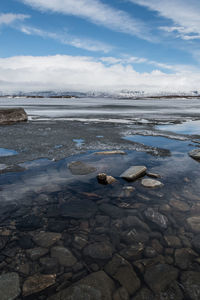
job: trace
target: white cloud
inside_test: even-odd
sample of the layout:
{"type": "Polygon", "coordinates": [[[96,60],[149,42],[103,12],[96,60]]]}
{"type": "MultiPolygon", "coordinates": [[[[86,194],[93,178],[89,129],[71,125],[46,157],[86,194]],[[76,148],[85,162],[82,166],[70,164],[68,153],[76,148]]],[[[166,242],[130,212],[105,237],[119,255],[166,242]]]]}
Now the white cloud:
{"type": "Polygon", "coordinates": [[[185,71],[180,70],[173,74],[167,74],[157,70],[150,73],[139,73],[135,71],[131,65],[123,65],[117,62],[109,66],[97,59],[91,57],[71,56],[58,55],[54,56],[39,57],[25,56],[20,56],[0,59],[0,91],[6,92],[27,91],[55,90],[66,91],[87,91],[91,90],[100,91],[118,91],[122,89],[140,90],[154,92],[168,91],[169,92],[199,90],[200,72],[192,70],[191,73],[189,70],[185,71]]]}
{"type": "Polygon", "coordinates": [[[103,26],[115,31],[120,32],[126,33],[137,36],[143,39],[152,40],[154,39],[150,35],[148,28],[143,22],[137,19],[132,17],[127,13],[121,10],[116,9],[108,5],[103,3],[99,0],[37,0],[20,0],[24,3],[30,5],[35,8],[44,11],[48,11],[55,12],[68,15],[71,15],[83,18],[95,24],[103,26]]]}
{"type": "Polygon", "coordinates": [[[167,1],[161,0],[128,0],[131,2],[144,6],[153,11],[155,11],[161,16],[168,19],[172,20],[174,25],[172,26],[166,26],[160,28],[164,30],[170,32],[174,32],[174,31],[178,32],[178,37],[179,37],[185,40],[198,39],[200,38],[200,0],[165,0],[167,1]]]}
{"type": "Polygon", "coordinates": [[[58,33],[50,32],[30,26],[23,25],[18,27],[19,30],[24,33],[28,35],[36,35],[45,38],[49,38],[58,41],[63,44],[68,45],[70,45],[74,47],[84,49],[90,51],[100,51],[106,53],[110,52],[112,50],[112,46],[109,45],[105,43],[90,39],[81,37],[77,37],[67,33],[62,33],[64,34],[58,33]]]}
{"type": "Polygon", "coordinates": [[[0,26],[5,25],[11,25],[17,21],[23,21],[28,18],[30,18],[30,16],[29,15],[19,14],[7,13],[3,13],[1,14],[0,15],[0,26]]]}

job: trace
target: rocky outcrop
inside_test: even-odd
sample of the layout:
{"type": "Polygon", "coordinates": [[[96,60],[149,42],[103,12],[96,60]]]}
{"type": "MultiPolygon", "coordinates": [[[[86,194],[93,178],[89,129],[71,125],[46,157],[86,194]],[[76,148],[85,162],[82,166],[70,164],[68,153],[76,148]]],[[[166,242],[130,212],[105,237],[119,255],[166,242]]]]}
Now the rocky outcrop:
{"type": "Polygon", "coordinates": [[[0,109],[0,124],[9,124],[19,122],[24,122],[28,120],[28,117],[26,113],[23,108],[6,108],[4,109],[0,109]]]}
{"type": "Polygon", "coordinates": [[[128,181],[133,181],[138,178],[146,174],[147,168],[144,166],[133,166],[131,167],[121,174],[120,177],[127,180],[128,181]]]}

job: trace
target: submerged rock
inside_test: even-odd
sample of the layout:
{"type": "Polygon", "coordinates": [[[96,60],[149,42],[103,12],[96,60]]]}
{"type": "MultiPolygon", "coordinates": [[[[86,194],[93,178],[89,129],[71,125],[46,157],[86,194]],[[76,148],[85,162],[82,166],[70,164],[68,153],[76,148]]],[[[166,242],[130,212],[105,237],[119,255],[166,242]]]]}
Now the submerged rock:
{"type": "Polygon", "coordinates": [[[200,216],[194,216],[187,218],[187,223],[191,231],[195,232],[196,233],[200,233],[200,216]]]}
{"type": "Polygon", "coordinates": [[[193,159],[200,160],[200,149],[195,149],[189,152],[189,156],[193,158],[193,159]]]}
{"type": "Polygon", "coordinates": [[[123,151],[117,150],[112,150],[114,151],[109,151],[95,152],[95,154],[100,155],[123,155],[127,154],[123,151]]]}
{"type": "Polygon", "coordinates": [[[33,235],[33,240],[37,245],[41,247],[48,248],[55,244],[57,241],[61,239],[61,235],[60,233],[48,232],[41,232],[33,235]]]}
{"type": "Polygon", "coordinates": [[[97,179],[99,183],[107,185],[105,184],[111,184],[116,182],[117,181],[114,177],[110,176],[108,176],[108,175],[104,173],[101,173],[97,175],[97,179]]]}
{"type": "Polygon", "coordinates": [[[102,259],[102,260],[111,258],[112,256],[113,250],[111,244],[104,242],[96,242],[98,243],[89,244],[89,245],[85,247],[83,252],[84,256],[91,257],[89,258],[96,259],[102,259]]]}
{"type": "Polygon", "coordinates": [[[51,250],[51,257],[57,259],[60,265],[67,267],[72,267],[77,261],[76,257],[72,254],[70,250],[64,247],[58,246],[57,247],[53,247],[51,250]]]}
{"type": "Polygon", "coordinates": [[[168,221],[167,217],[154,210],[153,208],[150,208],[146,209],[144,213],[147,219],[152,222],[152,223],[156,225],[161,229],[167,229],[168,225],[168,221]]]}
{"type": "Polygon", "coordinates": [[[188,298],[187,299],[195,300],[199,300],[200,298],[200,272],[187,271],[189,272],[184,272],[181,276],[181,282],[184,288],[185,293],[188,298]]]}
{"type": "Polygon", "coordinates": [[[153,188],[159,187],[163,186],[163,182],[162,184],[160,181],[152,179],[143,179],[141,183],[144,187],[153,188]]]}
{"type": "Polygon", "coordinates": [[[39,292],[47,288],[55,283],[55,280],[56,276],[54,275],[47,275],[35,274],[35,275],[28,277],[25,281],[23,287],[23,296],[26,296],[34,294],[39,292]]]}
{"type": "Polygon", "coordinates": [[[120,177],[129,181],[132,181],[144,175],[145,175],[147,168],[144,166],[133,166],[131,167],[121,174],[120,177]]]}
{"type": "Polygon", "coordinates": [[[0,124],[9,124],[19,122],[24,122],[28,120],[28,117],[26,113],[23,108],[6,108],[4,109],[0,109],[0,124]]]}
{"type": "Polygon", "coordinates": [[[84,278],[68,288],[61,291],[55,295],[49,297],[48,300],[84,300],[88,299],[95,300],[112,300],[112,295],[114,291],[115,287],[113,280],[103,271],[99,271],[91,274],[84,278]]]}
{"type": "Polygon", "coordinates": [[[93,216],[97,211],[97,206],[93,201],[85,199],[81,199],[83,200],[72,200],[65,203],[60,206],[60,214],[64,217],[69,217],[78,219],[83,218],[89,218],[93,216]]]}
{"type": "Polygon", "coordinates": [[[19,296],[20,292],[20,287],[19,276],[17,273],[11,272],[13,273],[8,273],[0,275],[0,299],[3,300],[13,300],[15,299],[19,296]]]}
{"type": "Polygon", "coordinates": [[[68,167],[73,175],[86,175],[92,173],[96,171],[96,168],[90,165],[80,161],[77,161],[73,162],[69,164],[68,163],[68,167]]]}

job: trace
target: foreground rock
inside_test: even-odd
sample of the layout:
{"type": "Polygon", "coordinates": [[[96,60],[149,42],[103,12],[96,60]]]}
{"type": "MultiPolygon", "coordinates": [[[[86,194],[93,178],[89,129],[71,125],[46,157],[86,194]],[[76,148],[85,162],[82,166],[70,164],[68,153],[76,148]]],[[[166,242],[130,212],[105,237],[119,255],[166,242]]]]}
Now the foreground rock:
{"type": "Polygon", "coordinates": [[[68,167],[73,175],[86,175],[92,173],[96,171],[96,168],[90,165],[80,161],[77,161],[73,162],[69,164],[68,163],[68,167]]]}
{"type": "Polygon", "coordinates": [[[147,209],[146,209],[144,213],[146,218],[150,221],[155,225],[161,229],[167,229],[168,225],[168,221],[167,217],[154,210],[153,208],[149,208],[147,209]]]}
{"type": "Polygon", "coordinates": [[[57,241],[61,239],[61,235],[60,233],[46,232],[41,232],[37,234],[36,233],[33,237],[33,240],[37,245],[41,247],[48,248],[55,244],[57,241]]]}
{"type": "Polygon", "coordinates": [[[110,277],[106,275],[104,271],[100,271],[91,274],[88,276],[82,279],[72,286],[68,288],[63,290],[55,295],[52,296],[47,299],[50,300],[83,300],[87,299],[96,300],[112,300],[112,295],[114,291],[115,287],[114,283],[110,277]]]}
{"type": "Polygon", "coordinates": [[[51,257],[57,259],[60,265],[67,267],[72,267],[77,261],[77,260],[73,254],[72,254],[70,250],[64,247],[58,246],[57,247],[53,247],[51,250],[51,257]]]}
{"type": "Polygon", "coordinates": [[[153,188],[160,187],[164,185],[160,182],[161,181],[150,179],[143,179],[142,182],[141,182],[144,187],[153,188]]]}
{"type": "Polygon", "coordinates": [[[131,167],[121,174],[120,177],[127,180],[128,181],[132,181],[146,174],[147,168],[144,166],[133,166],[131,167]]]}
{"type": "Polygon", "coordinates": [[[189,156],[193,158],[193,159],[200,160],[200,149],[195,149],[189,152],[189,156]]]}
{"type": "Polygon", "coordinates": [[[94,154],[101,155],[123,155],[127,154],[123,151],[118,150],[114,150],[112,151],[107,151],[97,152],[94,154]]]}
{"type": "Polygon", "coordinates": [[[28,117],[26,113],[23,108],[8,108],[10,109],[4,108],[6,109],[0,109],[0,124],[9,124],[19,122],[24,122],[28,120],[28,117]]]}
{"type": "Polygon", "coordinates": [[[105,184],[111,184],[116,182],[117,181],[114,177],[106,175],[105,173],[101,173],[97,175],[97,179],[99,183],[107,185],[105,184]]]}
{"type": "Polygon", "coordinates": [[[200,216],[191,216],[193,217],[189,217],[187,220],[187,223],[191,231],[195,232],[196,233],[200,233],[200,216]]]}
{"type": "Polygon", "coordinates": [[[102,259],[102,260],[106,259],[110,259],[112,256],[113,250],[111,244],[104,242],[99,242],[91,244],[90,244],[84,248],[84,253],[83,251],[84,256],[89,257],[93,259],[102,259]]]}
{"type": "Polygon", "coordinates": [[[20,288],[19,277],[17,273],[11,272],[13,273],[9,273],[3,274],[0,276],[0,299],[3,300],[13,300],[17,298],[18,295],[19,297],[20,292],[20,288]]]}
{"type": "Polygon", "coordinates": [[[34,294],[39,292],[47,288],[55,283],[55,275],[45,275],[37,274],[35,275],[30,277],[24,282],[23,289],[23,296],[26,296],[34,294]]]}
{"type": "Polygon", "coordinates": [[[181,276],[181,282],[184,288],[185,293],[188,298],[187,299],[195,300],[199,300],[200,298],[200,272],[187,271],[189,272],[184,272],[181,276]]]}
{"type": "Polygon", "coordinates": [[[74,218],[78,219],[83,218],[89,218],[93,216],[97,211],[97,206],[94,202],[90,200],[85,199],[83,200],[73,200],[63,204],[60,207],[60,214],[64,217],[74,218]]]}

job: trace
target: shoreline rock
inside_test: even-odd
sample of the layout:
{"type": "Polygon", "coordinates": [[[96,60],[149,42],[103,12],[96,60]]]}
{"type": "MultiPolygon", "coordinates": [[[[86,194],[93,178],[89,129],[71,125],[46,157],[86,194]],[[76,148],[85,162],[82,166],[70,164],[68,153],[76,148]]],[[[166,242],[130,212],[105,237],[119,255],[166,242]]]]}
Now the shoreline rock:
{"type": "Polygon", "coordinates": [[[4,109],[0,109],[0,125],[5,125],[14,123],[19,122],[26,122],[28,119],[28,117],[24,109],[22,108],[6,108],[4,109]]]}

